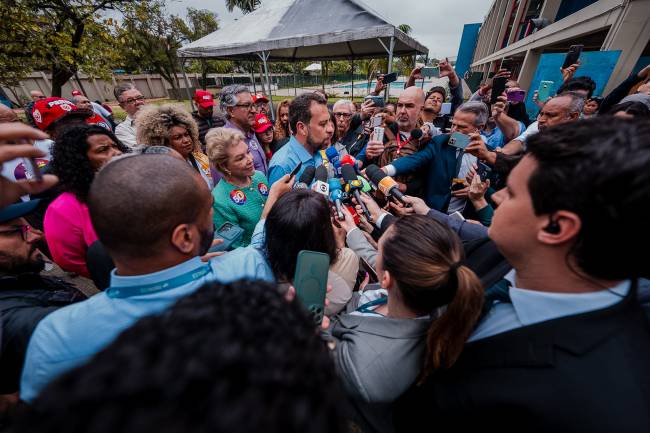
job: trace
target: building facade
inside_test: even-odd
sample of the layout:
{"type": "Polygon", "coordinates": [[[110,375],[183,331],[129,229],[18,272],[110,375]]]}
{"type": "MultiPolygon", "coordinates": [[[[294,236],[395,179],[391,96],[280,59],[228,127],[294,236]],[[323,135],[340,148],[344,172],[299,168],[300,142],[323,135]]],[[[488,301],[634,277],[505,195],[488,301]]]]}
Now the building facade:
{"type": "Polygon", "coordinates": [[[571,45],[584,44],[584,51],[621,51],[603,91],[608,92],[629,76],[631,72],[650,62],[650,0],[494,0],[479,31],[470,71],[484,79],[502,67],[510,69],[517,77],[522,87],[529,88],[542,54],[567,52],[571,45]]]}

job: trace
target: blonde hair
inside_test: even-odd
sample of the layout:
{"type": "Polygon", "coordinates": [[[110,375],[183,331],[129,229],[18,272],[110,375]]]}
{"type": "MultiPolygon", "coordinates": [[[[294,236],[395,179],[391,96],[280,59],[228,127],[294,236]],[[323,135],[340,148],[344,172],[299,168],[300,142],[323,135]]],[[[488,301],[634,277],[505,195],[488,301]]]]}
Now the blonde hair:
{"type": "Polygon", "coordinates": [[[194,144],[194,152],[199,151],[200,147],[198,128],[196,123],[189,112],[179,105],[169,104],[159,106],[151,105],[143,107],[138,113],[135,121],[137,141],[139,144],[147,146],[161,146],[170,147],[170,134],[172,127],[177,126],[184,127],[189,133],[194,144]]]}
{"type": "Polygon", "coordinates": [[[217,127],[209,130],[205,137],[207,155],[211,163],[220,171],[225,173],[228,171],[226,167],[229,156],[227,150],[245,139],[244,135],[240,131],[230,128],[217,127]]]}

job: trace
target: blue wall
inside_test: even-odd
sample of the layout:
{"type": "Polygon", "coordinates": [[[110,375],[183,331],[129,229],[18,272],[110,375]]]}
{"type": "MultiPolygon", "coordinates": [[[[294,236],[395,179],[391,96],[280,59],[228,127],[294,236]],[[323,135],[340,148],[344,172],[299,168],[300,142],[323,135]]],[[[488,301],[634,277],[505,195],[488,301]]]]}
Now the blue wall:
{"type": "Polygon", "coordinates": [[[456,73],[461,77],[469,70],[472,61],[481,23],[474,23],[470,24],[465,24],[462,35],[456,62],[455,69],[456,73]]]}
{"type": "MultiPolygon", "coordinates": [[[[596,88],[593,95],[602,95],[603,90],[608,81],[621,53],[620,49],[611,51],[586,51],[581,54],[580,58],[581,66],[574,76],[590,76],[596,83],[596,88]]],[[[533,91],[538,90],[541,80],[554,81],[554,86],[550,89],[553,96],[562,83],[562,76],[560,69],[565,59],[566,53],[548,53],[541,55],[540,60],[528,92],[526,102],[527,111],[532,120],[536,117],[538,110],[537,106],[532,102],[533,91]]]]}

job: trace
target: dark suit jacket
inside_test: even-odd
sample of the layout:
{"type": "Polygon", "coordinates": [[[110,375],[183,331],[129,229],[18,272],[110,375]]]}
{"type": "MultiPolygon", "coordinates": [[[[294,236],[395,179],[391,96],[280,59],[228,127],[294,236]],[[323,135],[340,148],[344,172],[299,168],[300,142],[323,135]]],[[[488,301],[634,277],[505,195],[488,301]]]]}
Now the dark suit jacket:
{"type": "Polygon", "coordinates": [[[398,432],[421,431],[423,426],[430,426],[429,430],[450,431],[547,432],[650,432],[650,325],[638,303],[635,288],[622,302],[604,309],[534,324],[469,343],[455,365],[450,370],[434,372],[422,386],[413,386],[396,404],[395,421],[398,432]]]}

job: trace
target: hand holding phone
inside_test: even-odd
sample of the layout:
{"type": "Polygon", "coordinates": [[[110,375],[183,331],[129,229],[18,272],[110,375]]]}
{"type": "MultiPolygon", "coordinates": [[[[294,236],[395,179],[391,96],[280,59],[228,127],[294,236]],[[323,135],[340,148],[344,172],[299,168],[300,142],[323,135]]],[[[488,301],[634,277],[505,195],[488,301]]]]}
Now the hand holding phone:
{"type": "Polygon", "coordinates": [[[303,250],[298,253],[296,265],[296,269],[293,280],[293,285],[296,290],[296,295],[301,302],[313,315],[315,324],[320,325],[325,314],[325,302],[327,290],[327,282],[330,260],[329,255],[324,253],[306,250],[303,250]]]}
{"type": "Polygon", "coordinates": [[[491,95],[490,104],[493,104],[497,102],[497,98],[505,91],[506,86],[507,78],[502,76],[497,76],[499,77],[494,77],[492,86],[492,90],[491,95]]]}
{"type": "Polygon", "coordinates": [[[463,150],[467,147],[470,142],[470,136],[466,135],[459,132],[455,132],[451,134],[451,135],[448,141],[449,145],[457,148],[463,150]]]}
{"type": "Polygon", "coordinates": [[[291,171],[288,182],[297,175],[297,174],[300,170],[302,166],[302,162],[299,162],[297,166],[291,171]]]}
{"type": "Polygon", "coordinates": [[[572,65],[577,63],[584,47],[584,45],[579,44],[577,45],[572,45],[567,53],[563,64],[562,69],[566,69],[572,65]]]}
{"type": "Polygon", "coordinates": [[[224,241],[220,244],[212,247],[207,251],[210,253],[224,251],[228,251],[232,246],[235,243],[241,238],[244,232],[244,229],[230,222],[226,222],[218,228],[215,232],[214,237],[216,239],[221,239],[224,241]]]}
{"type": "Polygon", "coordinates": [[[440,72],[439,67],[424,67],[421,72],[424,78],[425,77],[439,77],[440,72]]]}

